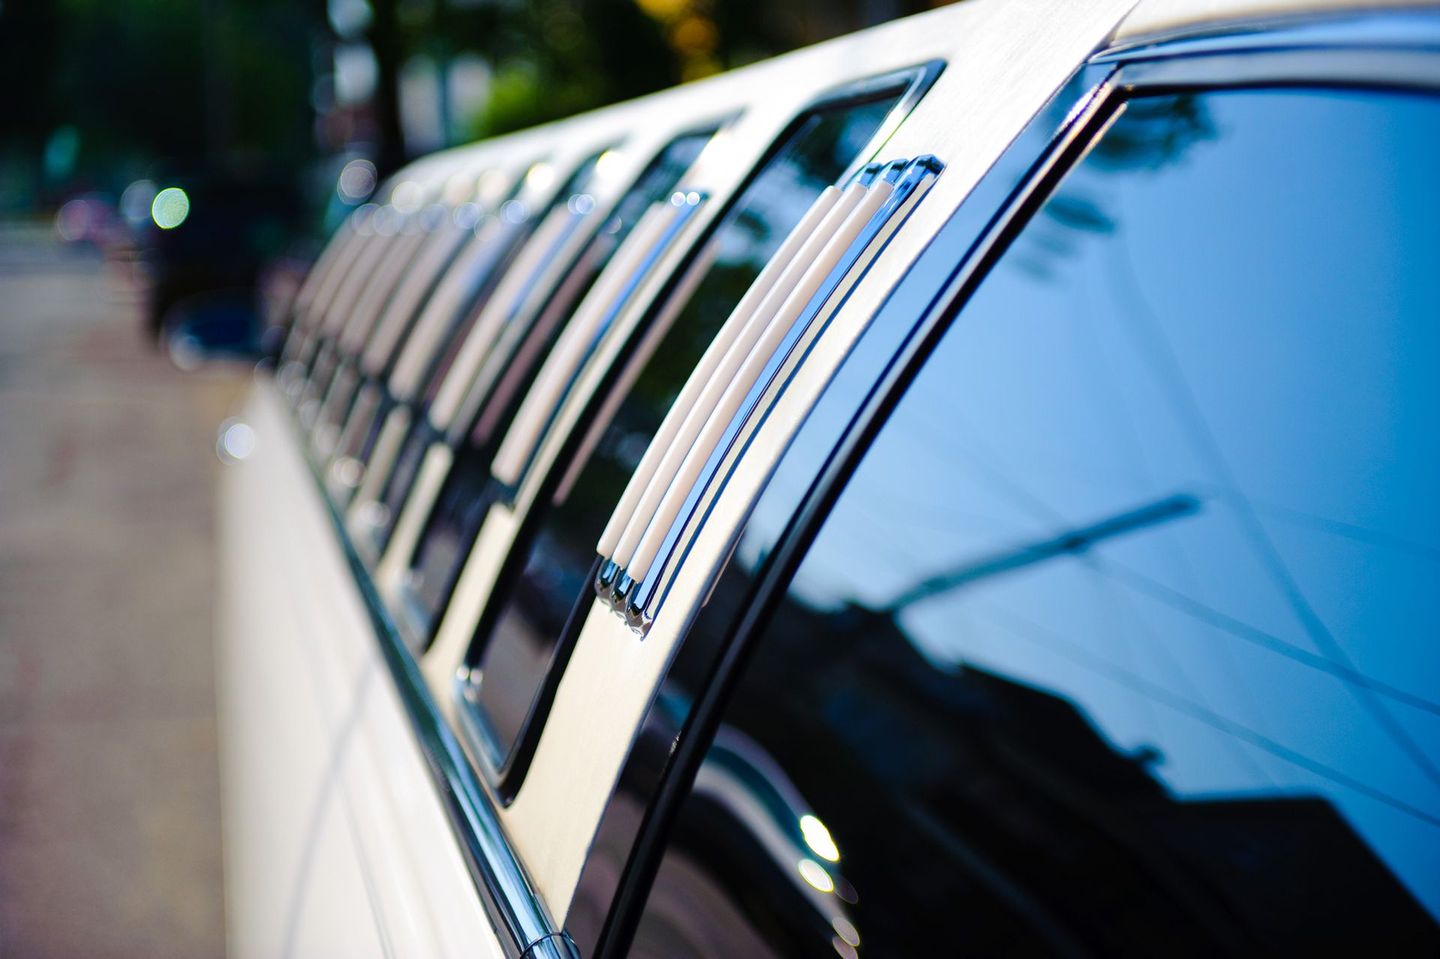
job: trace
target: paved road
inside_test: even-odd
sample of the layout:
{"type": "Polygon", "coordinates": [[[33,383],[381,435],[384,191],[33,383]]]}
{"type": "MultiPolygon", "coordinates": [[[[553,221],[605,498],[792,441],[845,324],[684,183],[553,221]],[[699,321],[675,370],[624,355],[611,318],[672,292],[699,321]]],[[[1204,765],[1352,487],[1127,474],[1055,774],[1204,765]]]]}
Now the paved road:
{"type": "Polygon", "coordinates": [[[43,231],[0,226],[0,957],[214,957],[223,954],[223,915],[212,647],[214,427],[239,395],[245,375],[234,368],[182,375],[141,344],[134,289],[125,266],[103,263],[97,254],[56,247],[43,231]]]}

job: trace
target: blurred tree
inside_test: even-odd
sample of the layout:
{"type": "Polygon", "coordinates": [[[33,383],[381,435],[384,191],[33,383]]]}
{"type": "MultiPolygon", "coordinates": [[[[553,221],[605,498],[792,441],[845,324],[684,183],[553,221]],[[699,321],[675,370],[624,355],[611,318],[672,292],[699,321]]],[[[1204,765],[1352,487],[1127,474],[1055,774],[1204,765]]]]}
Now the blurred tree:
{"type": "Polygon", "coordinates": [[[396,0],[371,0],[373,15],[367,35],[374,53],[376,65],[376,85],[373,103],[376,131],[375,164],[383,177],[402,166],[407,158],[400,112],[399,88],[404,39],[401,35],[396,0]]]}
{"type": "Polygon", "coordinates": [[[465,52],[479,53],[495,70],[486,105],[462,127],[473,137],[492,136],[645,94],[944,3],[949,0],[793,0],[781,5],[759,0],[531,0],[525,4],[493,0],[395,0],[410,12],[402,24],[407,54],[437,54],[436,37],[443,42],[442,58],[465,52]]]}
{"type": "Polygon", "coordinates": [[[397,168],[415,150],[514,130],[644,94],[931,6],[921,0],[605,0],[0,0],[0,80],[7,95],[0,102],[0,210],[53,201],[78,188],[117,190],[134,177],[157,173],[216,173],[265,167],[300,177],[317,157],[354,150],[370,155],[383,174],[397,168]],[[413,110],[430,111],[433,137],[406,150],[406,121],[413,110]],[[360,94],[341,80],[341,58],[362,75],[360,94]],[[404,89],[407,78],[425,80],[418,93],[404,89]],[[457,77],[467,80],[470,96],[458,96],[457,77]]]}
{"type": "Polygon", "coordinates": [[[45,198],[61,190],[89,187],[115,190],[156,165],[188,173],[245,167],[298,165],[314,154],[311,127],[312,48],[321,12],[317,3],[298,4],[282,0],[127,0],[122,5],[104,0],[4,0],[0,8],[0,82],[8,92],[0,108],[3,160],[25,171],[12,177],[45,198]],[[60,171],[44,169],[44,147],[62,131],[72,131],[76,141],[72,168],[60,171]],[[46,178],[63,172],[63,183],[46,178]]]}
{"type": "Polygon", "coordinates": [[[527,127],[673,85],[680,76],[659,27],[643,15],[631,0],[539,0],[526,6],[491,52],[497,67],[488,105],[470,124],[471,136],[482,137],[527,127]]]}

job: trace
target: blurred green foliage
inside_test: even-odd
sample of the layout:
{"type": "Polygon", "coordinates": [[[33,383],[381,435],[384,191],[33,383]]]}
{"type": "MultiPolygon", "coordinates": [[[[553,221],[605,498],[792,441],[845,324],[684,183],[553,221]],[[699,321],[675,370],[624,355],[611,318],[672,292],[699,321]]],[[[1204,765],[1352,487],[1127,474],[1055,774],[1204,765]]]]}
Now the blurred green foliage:
{"type": "Polygon", "coordinates": [[[0,206],[16,207],[23,198],[10,193],[22,189],[41,199],[60,189],[95,188],[113,191],[132,178],[162,167],[195,171],[221,152],[229,164],[294,165],[314,154],[310,100],[316,34],[324,13],[320,5],[278,0],[253,0],[223,4],[194,0],[3,0],[0,11],[0,134],[0,162],[8,171],[7,182],[0,184],[0,206]],[[55,138],[75,140],[74,163],[57,166],[42,162],[55,138]]]}
{"type": "Polygon", "coordinates": [[[487,106],[470,121],[468,133],[477,138],[531,126],[673,85],[679,78],[679,68],[658,27],[630,0],[538,0],[521,8],[502,31],[470,32],[471,48],[487,54],[496,67],[487,106]]]}
{"type": "Polygon", "coordinates": [[[135,177],[203,172],[288,171],[297,178],[315,162],[350,146],[371,154],[384,173],[405,160],[399,86],[403,66],[419,58],[442,66],[460,56],[479,57],[490,73],[484,103],[445,124],[451,141],[500,134],[650,92],[930,6],[926,0],[662,0],[0,0],[0,211],[43,205],[82,189],[116,192],[135,177]],[[335,104],[330,79],[337,43],[373,49],[378,85],[369,104],[335,104]],[[336,3],[360,10],[359,28],[334,16],[336,3]]]}

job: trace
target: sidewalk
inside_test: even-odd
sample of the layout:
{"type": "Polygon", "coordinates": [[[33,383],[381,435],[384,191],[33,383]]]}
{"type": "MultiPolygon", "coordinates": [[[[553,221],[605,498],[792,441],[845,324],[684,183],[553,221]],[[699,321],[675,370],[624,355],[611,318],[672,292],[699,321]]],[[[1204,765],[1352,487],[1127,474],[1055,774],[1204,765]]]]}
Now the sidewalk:
{"type": "Polygon", "coordinates": [[[134,290],[124,265],[104,264],[97,253],[57,247],[43,230],[0,227],[0,957],[202,957],[223,955],[220,819],[212,675],[211,602],[213,587],[212,499],[214,429],[243,387],[245,371],[234,368],[183,375],[142,343],[134,290]]]}

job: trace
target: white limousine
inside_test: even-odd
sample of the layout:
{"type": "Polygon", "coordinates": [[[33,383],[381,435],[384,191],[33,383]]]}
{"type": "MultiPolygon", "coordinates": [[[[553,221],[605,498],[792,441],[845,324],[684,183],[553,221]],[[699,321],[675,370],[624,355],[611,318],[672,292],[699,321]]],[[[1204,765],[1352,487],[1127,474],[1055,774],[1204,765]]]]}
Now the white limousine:
{"type": "Polygon", "coordinates": [[[1327,0],[972,0],[612,108],[418,160],[338,229],[290,306],[286,341],[221,432],[220,706],[229,942],[234,956],[819,957],[990,955],[1440,954],[1440,29],[1437,9],[1327,0]]]}

